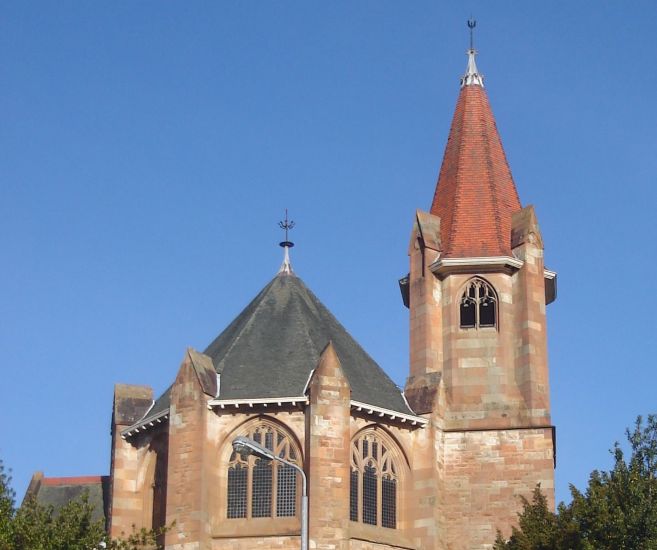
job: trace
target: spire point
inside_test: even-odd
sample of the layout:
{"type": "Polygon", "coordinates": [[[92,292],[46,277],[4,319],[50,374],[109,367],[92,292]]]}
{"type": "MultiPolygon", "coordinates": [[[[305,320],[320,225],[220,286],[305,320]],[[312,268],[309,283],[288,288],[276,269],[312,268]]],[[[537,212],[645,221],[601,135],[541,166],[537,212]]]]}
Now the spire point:
{"type": "Polygon", "coordinates": [[[468,58],[468,62],[465,75],[461,79],[461,88],[472,85],[478,85],[484,88],[483,77],[478,71],[475,59],[477,52],[474,47],[474,31],[477,21],[471,16],[467,23],[470,34],[470,47],[467,52],[468,58]]]}
{"type": "Polygon", "coordinates": [[[294,221],[288,219],[288,211],[286,207],[285,212],[285,217],[284,221],[280,221],[278,224],[280,228],[284,230],[286,239],[278,244],[284,249],[284,259],[278,272],[280,274],[293,274],[293,272],[290,260],[289,249],[294,246],[293,242],[289,241],[288,234],[289,230],[293,229],[295,225],[294,221]]]}
{"type": "Polygon", "coordinates": [[[476,26],[476,21],[471,15],[467,22],[467,25],[470,31],[470,50],[474,51],[474,29],[476,26]]]}

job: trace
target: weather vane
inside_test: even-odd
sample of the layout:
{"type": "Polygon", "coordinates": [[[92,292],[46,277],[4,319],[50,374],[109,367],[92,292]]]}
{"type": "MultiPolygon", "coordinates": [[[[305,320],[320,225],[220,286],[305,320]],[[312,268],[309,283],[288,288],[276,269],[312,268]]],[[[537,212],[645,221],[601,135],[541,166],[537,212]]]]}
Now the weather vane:
{"type": "Polygon", "coordinates": [[[470,50],[474,50],[474,43],[473,38],[474,30],[476,26],[476,20],[471,16],[469,20],[467,21],[467,25],[470,30],[470,50]]]}
{"type": "Polygon", "coordinates": [[[280,246],[286,248],[290,248],[294,246],[293,242],[289,241],[288,234],[289,230],[293,229],[296,223],[292,220],[288,220],[288,211],[286,207],[285,212],[285,220],[278,223],[279,227],[285,231],[285,240],[279,243],[280,246]]]}

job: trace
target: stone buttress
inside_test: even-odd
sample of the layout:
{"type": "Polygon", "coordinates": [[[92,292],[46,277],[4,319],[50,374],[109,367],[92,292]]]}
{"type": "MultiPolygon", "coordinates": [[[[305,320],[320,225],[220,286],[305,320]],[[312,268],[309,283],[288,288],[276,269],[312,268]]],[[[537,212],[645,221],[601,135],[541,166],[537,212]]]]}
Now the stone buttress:
{"type": "Polygon", "coordinates": [[[312,375],[309,386],[309,407],[307,411],[307,427],[306,450],[308,458],[310,512],[310,539],[312,548],[331,550],[346,550],[348,546],[349,499],[350,397],[350,388],[333,345],[329,343],[322,353],[319,363],[312,375]]]}

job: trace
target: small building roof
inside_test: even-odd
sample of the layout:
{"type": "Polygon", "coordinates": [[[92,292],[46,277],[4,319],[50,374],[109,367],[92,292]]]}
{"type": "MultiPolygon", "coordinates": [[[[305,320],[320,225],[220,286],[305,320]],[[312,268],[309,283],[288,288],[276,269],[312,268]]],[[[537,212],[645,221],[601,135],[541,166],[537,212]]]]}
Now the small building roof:
{"type": "Polygon", "coordinates": [[[105,521],[109,502],[109,476],[48,477],[44,477],[43,472],[35,472],[25,494],[24,501],[29,498],[35,498],[37,503],[43,506],[52,506],[56,513],[64,506],[86,494],[88,498],[88,503],[93,506],[92,520],[96,521],[101,520],[105,521]]]}
{"type": "Polygon", "coordinates": [[[302,396],[312,371],[317,365],[321,351],[331,341],[334,346],[351,388],[353,400],[407,414],[413,414],[405,402],[400,390],[378,365],[351,336],[332,314],[293,272],[280,271],[238,316],[203,352],[211,357],[216,370],[221,375],[219,399],[236,399],[290,397],[302,396]]]}

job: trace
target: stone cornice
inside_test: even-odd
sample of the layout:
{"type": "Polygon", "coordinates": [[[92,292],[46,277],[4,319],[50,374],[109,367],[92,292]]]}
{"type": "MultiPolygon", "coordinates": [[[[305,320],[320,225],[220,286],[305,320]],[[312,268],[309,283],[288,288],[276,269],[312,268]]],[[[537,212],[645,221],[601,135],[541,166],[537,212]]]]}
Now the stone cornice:
{"type": "Polygon", "coordinates": [[[429,266],[430,270],[436,275],[441,276],[456,272],[466,272],[474,270],[479,271],[493,270],[495,271],[502,270],[515,271],[521,268],[525,264],[522,260],[509,256],[493,256],[491,257],[442,258],[439,258],[429,266]]]}

